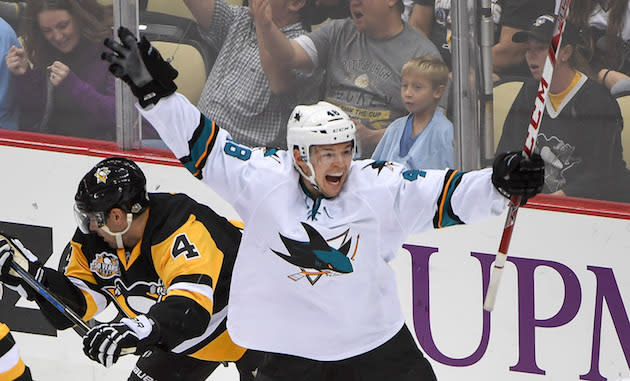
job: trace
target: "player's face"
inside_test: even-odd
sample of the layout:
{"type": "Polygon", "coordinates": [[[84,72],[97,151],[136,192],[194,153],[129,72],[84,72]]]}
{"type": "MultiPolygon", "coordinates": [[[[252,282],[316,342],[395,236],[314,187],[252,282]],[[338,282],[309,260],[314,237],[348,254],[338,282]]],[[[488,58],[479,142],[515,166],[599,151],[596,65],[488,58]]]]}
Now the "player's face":
{"type": "Polygon", "coordinates": [[[46,10],[38,13],[38,20],[40,29],[46,40],[55,48],[64,53],[69,53],[76,47],[80,39],[80,33],[78,27],[71,14],[65,10],[46,10]]]}
{"type": "Polygon", "coordinates": [[[525,55],[526,60],[532,75],[536,80],[540,80],[542,76],[542,73],[548,49],[548,43],[540,41],[530,38],[527,42],[527,49],[525,55]]]}
{"type": "Polygon", "coordinates": [[[98,219],[94,218],[90,218],[90,222],[89,227],[90,231],[94,232],[99,236],[112,248],[117,248],[116,237],[110,233],[123,232],[127,227],[127,220],[122,216],[126,216],[126,213],[120,209],[114,209],[108,213],[104,223],[98,219]]]}
{"type": "Polygon", "coordinates": [[[422,113],[436,106],[442,94],[444,86],[440,86],[435,89],[428,75],[416,73],[409,73],[402,76],[401,97],[406,109],[411,113],[422,113]]]}
{"type": "Polygon", "coordinates": [[[347,177],[353,154],[353,148],[351,142],[326,145],[313,146],[312,151],[310,156],[310,160],[315,172],[315,180],[319,188],[320,193],[327,197],[334,197],[339,194],[347,177]]]}

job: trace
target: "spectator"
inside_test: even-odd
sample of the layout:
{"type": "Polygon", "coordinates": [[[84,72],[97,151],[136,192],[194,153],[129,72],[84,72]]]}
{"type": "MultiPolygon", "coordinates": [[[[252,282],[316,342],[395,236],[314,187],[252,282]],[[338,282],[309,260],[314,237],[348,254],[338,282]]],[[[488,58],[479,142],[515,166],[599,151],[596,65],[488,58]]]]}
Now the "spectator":
{"type": "Polygon", "coordinates": [[[323,98],[340,107],[354,118],[356,123],[360,157],[370,157],[388,125],[394,120],[407,113],[399,95],[401,82],[400,74],[403,64],[414,57],[428,55],[440,57],[436,47],[422,34],[400,19],[404,4],[400,0],[395,3],[384,0],[350,0],[351,18],[329,21],[312,33],[291,40],[280,33],[265,10],[269,8],[269,0],[251,0],[257,25],[257,32],[269,53],[276,71],[265,71],[271,83],[277,82],[274,72],[285,70],[299,69],[308,72],[316,68],[326,68],[326,75],[323,91],[323,98]]]}
{"type": "MultiPolygon", "coordinates": [[[[26,366],[20,356],[18,347],[13,338],[7,325],[0,323],[0,380],[28,381],[32,381],[30,370],[28,366],[26,366]]],[[[0,283],[0,298],[2,293],[2,286],[0,283]]]]}
{"type": "MultiPolygon", "coordinates": [[[[545,161],[545,193],[617,201],[628,200],[627,175],[622,155],[621,138],[623,123],[618,104],[604,87],[587,77],[588,68],[577,47],[582,41],[575,25],[567,21],[549,90],[549,95],[534,151],[539,153],[545,161]]],[[[516,42],[527,42],[526,58],[534,78],[526,82],[517,96],[507,116],[497,151],[522,149],[537,92],[553,29],[554,16],[545,15],[539,17],[528,32],[517,32],[513,37],[516,42]]]]}
{"type": "MultiPolygon", "coordinates": [[[[197,106],[210,117],[230,132],[234,139],[241,143],[255,146],[286,147],[286,122],[293,108],[297,103],[316,99],[321,76],[296,74],[292,71],[276,71],[282,85],[277,87],[268,81],[261,65],[254,21],[247,7],[229,5],[223,0],[183,0],[199,23],[201,35],[219,52],[197,106]],[[286,91],[284,86],[292,86],[293,91],[286,91]]],[[[292,38],[305,33],[310,26],[304,24],[302,17],[307,11],[311,0],[291,0],[287,2],[276,0],[272,0],[273,23],[288,37],[292,38]]]]}
{"type": "MultiPolygon", "coordinates": [[[[351,15],[349,7],[349,1],[345,0],[316,0],[313,10],[312,24],[319,24],[327,20],[328,18],[333,19],[340,19],[350,17],[351,15]]],[[[408,22],[414,5],[413,0],[403,0],[404,10],[400,17],[405,21],[408,22]]]]}
{"type": "Polygon", "coordinates": [[[341,19],[346,18],[351,16],[349,6],[349,0],[316,0],[313,12],[314,15],[312,20],[314,25],[320,24],[328,19],[341,19]]]}
{"type": "Polygon", "coordinates": [[[402,70],[402,79],[401,96],[409,115],[397,119],[387,128],[383,137],[371,157],[376,160],[399,162],[409,168],[434,169],[454,168],[453,124],[446,118],[438,104],[445,90],[448,79],[448,67],[439,58],[427,56],[415,58],[406,63],[402,70]]]}
{"type": "MultiPolygon", "coordinates": [[[[525,44],[512,42],[512,35],[517,32],[527,30],[538,15],[553,12],[555,2],[548,0],[493,0],[492,8],[493,20],[496,26],[495,43],[492,49],[493,67],[494,72],[500,76],[509,75],[529,76],[529,71],[525,62],[525,44]]],[[[414,0],[415,6],[410,17],[410,24],[423,31],[436,45],[439,49],[445,62],[452,68],[451,63],[451,1],[421,0],[414,0]]]]}
{"type": "MultiPolygon", "coordinates": [[[[0,64],[0,128],[15,130],[18,128],[18,122],[19,110],[15,101],[15,84],[6,64],[3,60],[0,64]]],[[[5,57],[12,46],[20,46],[15,31],[11,27],[4,19],[0,18],[0,56],[5,57]]]]}
{"type": "Polygon", "coordinates": [[[597,75],[597,80],[609,89],[613,95],[630,91],[630,1],[626,0],[597,1],[593,0],[581,0],[572,5],[570,17],[577,24],[588,29],[588,34],[594,51],[590,63],[597,75]]]}
{"type": "Polygon", "coordinates": [[[72,136],[109,140],[113,140],[115,135],[115,113],[114,82],[107,72],[107,66],[100,60],[101,44],[104,38],[111,34],[111,12],[94,0],[31,0],[26,8],[23,20],[24,48],[12,47],[6,57],[6,64],[16,80],[18,102],[21,108],[21,129],[72,136]]]}

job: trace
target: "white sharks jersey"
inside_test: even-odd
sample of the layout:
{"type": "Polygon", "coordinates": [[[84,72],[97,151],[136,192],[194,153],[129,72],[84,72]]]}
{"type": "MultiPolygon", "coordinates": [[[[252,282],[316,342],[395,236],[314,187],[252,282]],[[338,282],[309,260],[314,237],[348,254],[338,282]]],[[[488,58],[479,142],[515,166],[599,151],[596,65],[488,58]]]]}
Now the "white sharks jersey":
{"type": "Polygon", "coordinates": [[[228,312],[228,331],[235,342],[244,347],[264,351],[289,354],[324,361],[341,360],[372,350],[392,338],[403,326],[404,320],[399,303],[394,272],[388,264],[410,233],[477,220],[502,211],[508,201],[493,188],[490,169],[464,173],[452,170],[408,170],[394,163],[369,160],[352,162],[348,176],[340,194],[333,198],[311,198],[302,183],[288,152],[261,148],[251,149],[232,141],[227,133],[205,117],[181,95],[173,94],[147,110],[141,110],[143,116],[150,121],[173,152],[194,175],[210,186],[236,209],[244,223],[245,227],[232,278],[228,312]]]}

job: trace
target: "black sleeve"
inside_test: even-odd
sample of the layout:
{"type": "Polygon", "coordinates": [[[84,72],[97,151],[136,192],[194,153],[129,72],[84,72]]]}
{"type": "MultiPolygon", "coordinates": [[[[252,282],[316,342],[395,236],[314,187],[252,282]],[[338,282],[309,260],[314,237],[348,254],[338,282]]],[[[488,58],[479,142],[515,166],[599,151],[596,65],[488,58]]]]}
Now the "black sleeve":
{"type": "Polygon", "coordinates": [[[623,127],[623,122],[618,104],[605,88],[598,84],[591,83],[588,92],[589,96],[583,96],[575,108],[582,110],[576,119],[577,129],[581,132],[580,137],[583,147],[580,153],[582,161],[575,169],[571,177],[573,181],[568,181],[563,190],[567,196],[584,197],[616,201],[620,194],[619,190],[627,191],[627,177],[621,144],[621,131],[623,127]]]}
{"type": "Polygon", "coordinates": [[[158,345],[165,350],[169,351],[187,339],[200,336],[204,332],[210,321],[210,314],[201,306],[191,299],[181,296],[169,296],[163,301],[152,306],[146,315],[152,319],[157,325],[159,330],[158,345]]]}
{"type": "MultiPolygon", "coordinates": [[[[48,268],[44,268],[45,273],[43,281],[43,285],[63,303],[79,316],[83,316],[86,312],[87,306],[86,302],[82,293],[66,276],[55,270],[48,268]]],[[[45,298],[36,293],[35,301],[46,318],[56,329],[61,330],[69,328],[76,325],[67,318],[45,298]]]]}

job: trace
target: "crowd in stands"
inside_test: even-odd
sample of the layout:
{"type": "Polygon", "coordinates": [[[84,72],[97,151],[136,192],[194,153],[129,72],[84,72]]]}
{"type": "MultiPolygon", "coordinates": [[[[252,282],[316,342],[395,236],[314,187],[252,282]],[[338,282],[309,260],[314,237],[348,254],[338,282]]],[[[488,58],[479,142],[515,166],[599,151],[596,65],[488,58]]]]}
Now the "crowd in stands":
{"type": "MultiPolygon", "coordinates": [[[[173,0],[173,6],[186,8],[194,19],[191,23],[206,44],[214,50],[215,58],[197,105],[204,114],[224,128],[242,145],[286,148],[286,124],[292,109],[299,104],[312,104],[322,99],[337,105],[352,117],[357,127],[358,157],[400,162],[409,167],[429,169],[456,166],[453,139],[454,134],[447,103],[452,66],[451,0],[244,0],[173,0]]],[[[563,41],[562,58],[556,68],[536,150],[546,159],[547,181],[545,193],[630,202],[630,192],[626,192],[627,164],[623,160],[622,133],[624,123],[616,97],[630,93],[630,0],[573,0],[570,12],[570,23],[563,41]]],[[[0,22],[0,128],[106,140],[115,140],[115,107],[114,80],[101,59],[102,39],[112,34],[112,7],[102,0],[21,0],[20,24],[0,22]]],[[[519,78],[524,82],[503,126],[494,127],[504,130],[496,151],[521,150],[546,52],[548,30],[559,2],[544,0],[493,0],[491,9],[495,30],[492,52],[494,79],[519,78]]]]}

